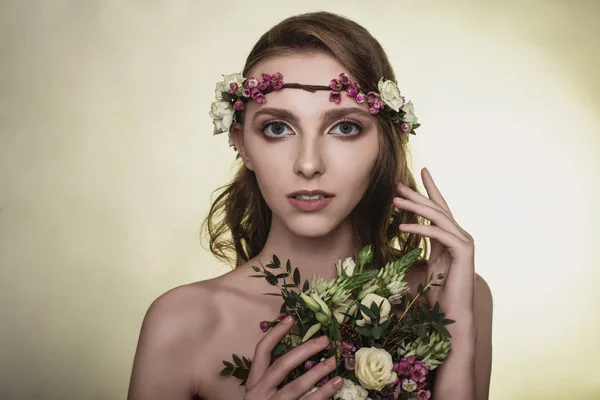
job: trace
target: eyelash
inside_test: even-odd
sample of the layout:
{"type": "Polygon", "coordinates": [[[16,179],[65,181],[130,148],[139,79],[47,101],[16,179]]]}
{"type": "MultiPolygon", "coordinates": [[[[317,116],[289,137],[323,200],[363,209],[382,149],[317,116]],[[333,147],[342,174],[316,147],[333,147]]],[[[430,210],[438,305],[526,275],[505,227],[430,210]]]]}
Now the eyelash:
{"type": "MultiPolygon", "coordinates": [[[[352,125],[357,128],[359,132],[354,134],[334,134],[334,135],[345,138],[352,138],[357,136],[361,134],[363,130],[362,125],[356,121],[349,119],[344,119],[337,122],[332,128],[336,127],[344,123],[348,123],[352,125]]],[[[270,140],[278,140],[278,135],[276,136],[264,134],[264,131],[267,126],[274,124],[279,123],[286,126],[287,128],[292,129],[289,125],[284,122],[280,120],[276,120],[274,121],[270,121],[265,123],[260,127],[259,132],[263,133],[265,137],[266,137],[270,140]]],[[[281,135],[280,137],[289,136],[291,135],[281,135]]]]}

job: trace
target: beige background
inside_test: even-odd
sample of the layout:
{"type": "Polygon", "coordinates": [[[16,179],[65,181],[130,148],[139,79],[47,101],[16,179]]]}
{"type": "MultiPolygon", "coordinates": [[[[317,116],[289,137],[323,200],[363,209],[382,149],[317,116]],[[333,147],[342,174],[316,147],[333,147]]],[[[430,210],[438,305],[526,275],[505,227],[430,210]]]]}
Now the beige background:
{"type": "Polygon", "coordinates": [[[64,1],[0,1],[0,399],[124,399],[137,338],[144,312],[155,297],[175,286],[226,272],[198,242],[199,226],[209,207],[210,193],[227,180],[234,157],[225,137],[213,137],[208,111],[219,75],[239,71],[251,46],[266,29],[289,15],[323,8],[354,18],[380,39],[396,68],[401,89],[414,103],[423,126],[411,141],[415,171],[427,165],[448,200],[459,223],[476,238],[476,268],[491,285],[495,300],[494,357],[491,399],[600,399],[598,268],[600,177],[600,53],[600,1],[307,1],[303,2],[183,1],[64,1]]]}

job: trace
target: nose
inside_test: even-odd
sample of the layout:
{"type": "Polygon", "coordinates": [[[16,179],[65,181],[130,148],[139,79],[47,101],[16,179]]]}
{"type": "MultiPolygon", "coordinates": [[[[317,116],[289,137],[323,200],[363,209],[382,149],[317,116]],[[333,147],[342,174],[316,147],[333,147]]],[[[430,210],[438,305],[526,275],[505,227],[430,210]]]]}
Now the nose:
{"type": "Polygon", "coordinates": [[[306,137],[299,143],[300,147],[294,163],[294,174],[301,175],[308,179],[312,178],[317,175],[322,175],[325,171],[325,164],[323,158],[322,150],[318,138],[308,138],[306,137]]]}

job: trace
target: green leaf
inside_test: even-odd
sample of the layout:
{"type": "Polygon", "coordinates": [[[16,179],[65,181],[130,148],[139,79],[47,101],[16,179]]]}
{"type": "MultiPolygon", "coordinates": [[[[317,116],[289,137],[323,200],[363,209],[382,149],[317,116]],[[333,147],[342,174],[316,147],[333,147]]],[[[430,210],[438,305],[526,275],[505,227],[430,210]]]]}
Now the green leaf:
{"type": "Polygon", "coordinates": [[[367,337],[371,337],[372,336],[371,329],[365,326],[362,327],[358,326],[357,326],[355,330],[360,334],[367,337]]]}
{"type": "Polygon", "coordinates": [[[287,273],[279,273],[281,274],[277,274],[276,277],[278,279],[285,278],[289,277],[289,274],[287,273]]]}
{"type": "Polygon", "coordinates": [[[227,361],[222,361],[225,366],[231,368],[235,367],[234,366],[233,364],[227,361]]]}
{"type": "Polygon", "coordinates": [[[299,287],[300,285],[300,274],[298,268],[295,268],[294,271],[293,276],[293,280],[295,284],[299,287]]]}
{"type": "Polygon", "coordinates": [[[249,359],[245,357],[243,357],[243,359],[244,363],[247,368],[250,368],[251,366],[252,361],[249,359]]]}
{"type": "Polygon", "coordinates": [[[380,325],[383,330],[385,331],[389,326],[391,322],[391,320],[389,319],[385,321],[380,325]]]}
{"type": "Polygon", "coordinates": [[[256,266],[252,266],[252,269],[256,272],[260,272],[260,269],[256,266]]]}
{"type": "Polygon", "coordinates": [[[273,255],[273,263],[278,267],[276,268],[280,268],[281,264],[279,258],[275,255],[273,255]]]}
{"type": "Polygon", "coordinates": [[[274,286],[276,286],[278,283],[278,279],[271,273],[267,273],[267,274],[265,277],[268,283],[274,286]]]}
{"type": "Polygon", "coordinates": [[[233,370],[232,368],[226,367],[227,368],[223,368],[220,372],[220,376],[225,376],[230,375],[233,370]]]}
{"type": "Polygon", "coordinates": [[[286,270],[288,274],[291,274],[291,263],[289,259],[288,259],[286,263],[286,270]]]}
{"type": "Polygon", "coordinates": [[[304,283],[302,290],[302,292],[307,292],[309,289],[309,284],[308,280],[305,280],[304,283]]]}
{"type": "Polygon", "coordinates": [[[449,319],[443,319],[442,324],[446,325],[451,324],[456,322],[455,320],[449,319]]]}
{"type": "Polygon", "coordinates": [[[239,379],[247,379],[249,372],[249,371],[244,369],[238,368],[236,368],[233,372],[233,376],[239,379]]]}
{"type": "Polygon", "coordinates": [[[280,293],[263,293],[263,295],[276,296],[280,296],[281,298],[282,294],[280,293]]]}
{"type": "Polygon", "coordinates": [[[375,316],[371,310],[361,303],[357,303],[357,305],[360,311],[364,312],[362,313],[364,314],[372,320],[376,319],[375,318],[375,316]]]}
{"type": "Polygon", "coordinates": [[[383,332],[383,328],[382,330],[381,326],[376,326],[371,329],[371,333],[372,332],[374,338],[377,339],[378,339],[382,336],[383,332]]]}
{"type": "Polygon", "coordinates": [[[278,269],[278,268],[275,264],[271,263],[267,264],[266,263],[265,267],[271,269],[278,269]]]}
{"type": "Polygon", "coordinates": [[[262,278],[265,276],[263,275],[249,275],[249,277],[262,278]]]}
{"type": "Polygon", "coordinates": [[[237,366],[243,366],[243,364],[240,358],[235,354],[232,355],[234,361],[237,366]]]}

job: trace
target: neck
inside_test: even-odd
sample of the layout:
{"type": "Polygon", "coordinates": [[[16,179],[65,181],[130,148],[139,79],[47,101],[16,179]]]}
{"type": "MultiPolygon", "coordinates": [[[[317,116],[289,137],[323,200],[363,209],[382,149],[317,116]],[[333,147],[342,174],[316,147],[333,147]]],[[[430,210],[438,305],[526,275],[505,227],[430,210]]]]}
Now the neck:
{"type": "Polygon", "coordinates": [[[265,265],[271,262],[274,254],[278,257],[285,269],[285,262],[289,259],[293,269],[298,268],[302,282],[306,280],[311,280],[314,275],[330,280],[338,276],[335,265],[336,261],[353,255],[357,255],[359,250],[353,247],[351,224],[349,220],[345,221],[327,235],[319,237],[305,237],[294,234],[278,220],[274,217],[265,246],[256,258],[259,262],[265,265]]]}

